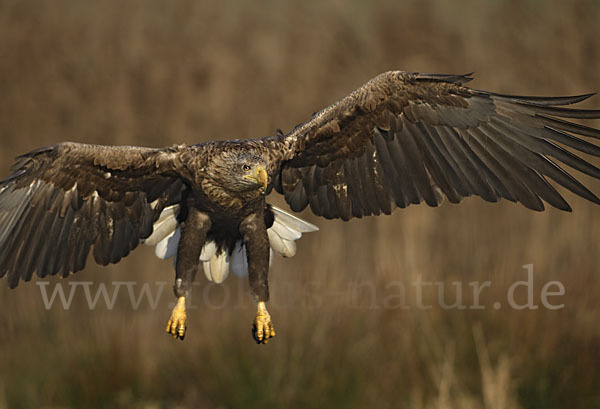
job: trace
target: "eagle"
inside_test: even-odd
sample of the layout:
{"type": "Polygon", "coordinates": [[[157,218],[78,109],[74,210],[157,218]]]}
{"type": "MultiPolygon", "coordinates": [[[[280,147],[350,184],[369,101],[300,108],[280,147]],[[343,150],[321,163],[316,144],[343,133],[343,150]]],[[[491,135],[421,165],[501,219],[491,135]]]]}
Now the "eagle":
{"type": "Polygon", "coordinates": [[[274,190],[283,196],[293,213],[309,207],[316,216],[345,220],[389,213],[412,204],[440,205],[445,199],[454,204],[473,194],[491,203],[506,199],[536,211],[544,211],[545,203],[568,212],[572,208],[549,180],[598,205],[600,199],[567,171],[564,165],[598,179],[600,170],[580,155],[600,156],[600,146],[584,138],[600,139],[600,130],[568,119],[600,119],[600,110],[565,108],[588,98],[594,94],[560,97],[520,96],[483,91],[464,86],[473,76],[390,71],[380,74],[344,98],[318,112],[286,134],[278,130],[274,135],[256,139],[219,141],[162,148],[93,145],[67,142],[41,148],[16,158],[11,175],[0,182],[0,277],[6,276],[10,288],[31,279],[34,272],[40,277],[59,275],[65,277],[84,268],[90,251],[98,265],[117,263],[140,244],[153,245],[159,258],[175,258],[174,294],[177,299],[165,330],[175,338],[184,339],[187,327],[186,302],[200,264],[208,280],[221,283],[231,271],[240,276],[248,275],[250,289],[258,305],[252,332],[257,343],[266,343],[276,334],[266,305],[269,299],[268,272],[273,253],[292,257],[302,233],[317,231],[317,227],[267,203],[266,196],[274,190]]]}

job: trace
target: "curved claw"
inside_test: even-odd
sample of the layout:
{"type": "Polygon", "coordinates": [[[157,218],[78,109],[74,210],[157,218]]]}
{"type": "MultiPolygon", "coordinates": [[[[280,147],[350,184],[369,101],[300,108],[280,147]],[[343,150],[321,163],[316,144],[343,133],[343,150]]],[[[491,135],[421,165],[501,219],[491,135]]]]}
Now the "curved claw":
{"type": "Polygon", "coordinates": [[[173,309],[170,317],[167,324],[166,332],[171,334],[175,340],[178,338],[182,340],[184,339],[185,333],[187,326],[187,320],[185,304],[185,297],[180,297],[176,305],[173,309]]]}
{"type": "Polygon", "coordinates": [[[267,344],[270,338],[274,337],[276,335],[272,321],[270,315],[267,310],[265,303],[261,301],[258,303],[257,314],[252,327],[252,333],[255,340],[258,344],[262,343],[267,344]]]}

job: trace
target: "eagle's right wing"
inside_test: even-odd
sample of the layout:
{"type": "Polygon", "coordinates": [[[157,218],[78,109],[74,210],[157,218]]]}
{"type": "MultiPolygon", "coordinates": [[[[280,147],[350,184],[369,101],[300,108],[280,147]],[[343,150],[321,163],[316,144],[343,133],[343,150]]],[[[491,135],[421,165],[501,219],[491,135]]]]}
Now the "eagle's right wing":
{"type": "Polygon", "coordinates": [[[19,279],[30,280],[34,271],[41,277],[58,274],[64,276],[83,269],[92,245],[95,261],[100,264],[116,263],[153,232],[153,224],[165,207],[180,202],[186,193],[186,186],[179,172],[182,148],[157,149],[136,147],[120,147],[89,145],[73,143],[63,143],[34,151],[19,157],[12,169],[14,173],[0,183],[0,277],[7,276],[10,288],[17,286],[19,279]]]}

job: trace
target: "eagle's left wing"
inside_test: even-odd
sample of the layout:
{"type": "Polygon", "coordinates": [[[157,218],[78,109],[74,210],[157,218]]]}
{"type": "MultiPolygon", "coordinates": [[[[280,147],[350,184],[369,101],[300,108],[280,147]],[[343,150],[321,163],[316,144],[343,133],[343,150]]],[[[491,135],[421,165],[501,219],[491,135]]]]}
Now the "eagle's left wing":
{"type": "Polygon", "coordinates": [[[58,274],[65,275],[83,269],[92,245],[95,261],[100,264],[116,263],[153,232],[153,224],[166,207],[180,202],[186,191],[184,180],[177,171],[180,155],[176,148],[158,149],[135,147],[119,147],[64,143],[33,151],[18,158],[13,168],[13,175],[0,182],[0,277],[7,276],[10,287],[16,287],[20,279],[29,281],[35,271],[41,277],[58,274]]]}
{"type": "MultiPolygon", "coordinates": [[[[397,71],[379,75],[345,98],[317,113],[309,120],[279,139],[280,168],[274,179],[274,188],[281,193],[294,211],[300,211],[309,205],[315,214],[329,218],[348,219],[367,215],[388,214],[395,208],[423,202],[436,207],[444,197],[455,203],[470,195],[476,195],[492,203],[502,198],[521,203],[529,209],[544,210],[542,199],[561,210],[570,210],[569,205],[548,181],[547,177],[588,200],[600,204],[600,199],[562,168],[563,164],[600,179],[600,170],[566,148],[600,157],[600,147],[578,137],[600,138],[600,130],[569,122],[560,118],[600,118],[600,111],[572,109],[560,107],[584,100],[591,95],[568,97],[532,97],[503,95],[466,88],[461,83],[471,80],[470,76],[405,73],[397,71]]],[[[265,138],[265,143],[275,141],[277,137],[265,138]]]]}

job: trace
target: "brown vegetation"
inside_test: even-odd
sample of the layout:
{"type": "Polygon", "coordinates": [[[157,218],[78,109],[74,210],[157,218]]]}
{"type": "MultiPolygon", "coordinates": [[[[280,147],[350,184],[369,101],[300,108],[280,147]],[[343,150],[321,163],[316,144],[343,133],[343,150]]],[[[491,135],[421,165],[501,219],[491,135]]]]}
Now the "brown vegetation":
{"type": "MultiPolygon", "coordinates": [[[[169,311],[172,264],[155,259],[150,248],[140,248],[118,265],[101,268],[90,262],[86,270],[62,282],[95,281],[92,290],[115,281],[168,282],[154,312],[145,302],[135,311],[124,289],[111,311],[102,304],[90,311],[81,290],[67,311],[56,305],[47,312],[36,283],[22,284],[14,292],[0,284],[0,407],[241,408],[261,407],[432,408],[551,408],[600,406],[600,286],[599,271],[600,208],[565,192],[575,211],[534,213],[510,203],[488,204],[476,198],[438,208],[412,207],[389,216],[342,223],[303,215],[322,229],[301,239],[295,259],[277,259],[271,271],[272,312],[278,335],[267,347],[253,344],[249,335],[253,313],[246,282],[231,277],[223,287],[210,287],[200,273],[195,300],[203,300],[191,314],[186,341],[176,342],[163,333],[169,311]],[[533,263],[535,303],[545,282],[557,280],[564,284],[566,295],[552,299],[564,304],[564,309],[515,310],[507,307],[506,294],[511,284],[528,276],[521,265],[533,263]],[[420,276],[425,281],[443,281],[448,304],[454,300],[454,281],[462,282],[464,304],[472,305],[468,282],[492,281],[480,298],[486,309],[443,310],[430,286],[424,298],[435,306],[425,311],[415,306],[415,280],[420,276]],[[393,282],[405,284],[408,309],[392,308],[393,282]]],[[[600,2],[592,0],[414,1],[242,1],[147,0],[106,2],[1,0],[0,11],[0,170],[5,177],[14,155],[63,140],[93,143],[162,146],[218,139],[256,137],[292,127],[378,73],[389,69],[457,73],[476,71],[475,87],[502,92],[533,94],[572,94],[600,91],[600,2]]],[[[599,182],[582,177],[598,195],[599,182]]],[[[584,106],[600,107],[598,96],[584,106]]],[[[62,281],[53,278],[49,290],[62,281]]]]}

